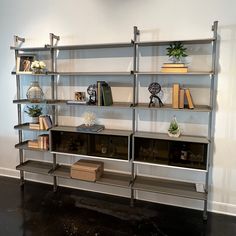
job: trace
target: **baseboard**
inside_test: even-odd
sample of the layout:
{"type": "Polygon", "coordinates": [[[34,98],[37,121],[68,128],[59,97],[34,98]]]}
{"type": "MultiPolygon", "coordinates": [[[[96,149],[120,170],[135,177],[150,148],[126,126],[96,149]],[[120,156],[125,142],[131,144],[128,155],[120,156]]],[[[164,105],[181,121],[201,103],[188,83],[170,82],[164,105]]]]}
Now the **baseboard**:
{"type": "MultiPolygon", "coordinates": [[[[209,208],[208,210],[215,213],[229,215],[236,216],[236,205],[225,203],[213,201],[212,202],[208,202],[209,208]]],[[[4,176],[14,178],[19,178],[19,171],[11,169],[5,168],[0,168],[0,176],[4,176]]],[[[52,184],[50,182],[33,178],[30,176],[26,179],[35,182],[48,184],[52,184]]],[[[60,186],[69,188],[73,188],[77,189],[76,187],[67,185],[68,184],[60,184],[60,186]]],[[[110,193],[108,194],[112,195],[114,194],[110,193]]],[[[89,191],[93,191],[91,190],[86,190],[89,191]]],[[[99,191],[94,191],[97,192],[99,191]]],[[[114,195],[116,195],[115,193],[114,195]]],[[[184,205],[183,207],[185,207],[184,205]]]]}
{"type": "Polygon", "coordinates": [[[14,178],[19,178],[20,174],[19,176],[19,171],[12,169],[4,168],[0,168],[0,176],[2,176],[14,178]]]}
{"type": "Polygon", "coordinates": [[[216,213],[223,214],[227,215],[236,216],[236,205],[214,201],[209,204],[212,206],[209,210],[210,211],[216,213]]]}

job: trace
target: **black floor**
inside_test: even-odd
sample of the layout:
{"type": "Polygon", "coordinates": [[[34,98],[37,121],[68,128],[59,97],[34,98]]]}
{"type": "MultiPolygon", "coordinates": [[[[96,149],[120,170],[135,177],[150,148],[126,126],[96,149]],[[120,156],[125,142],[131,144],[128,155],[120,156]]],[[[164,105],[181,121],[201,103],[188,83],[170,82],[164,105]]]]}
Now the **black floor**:
{"type": "Polygon", "coordinates": [[[57,193],[52,193],[52,186],[30,182],[27,182],[22,192],[19,186],[19,180],[4,177],[0,177],[0,236],[52,236],[56,235],[81,236],[85,235],[102,236],[130,236],[134,235],[139,236],[180,236],[200,236],[204,235],[219,236],[236,236],[236,217],[208,213],[208,222],[203,224],[201,211],[192,210],[138,201],[133,209],[129,207],[129,200],[122,198],[76,190],[60,188],[57,193]]]}

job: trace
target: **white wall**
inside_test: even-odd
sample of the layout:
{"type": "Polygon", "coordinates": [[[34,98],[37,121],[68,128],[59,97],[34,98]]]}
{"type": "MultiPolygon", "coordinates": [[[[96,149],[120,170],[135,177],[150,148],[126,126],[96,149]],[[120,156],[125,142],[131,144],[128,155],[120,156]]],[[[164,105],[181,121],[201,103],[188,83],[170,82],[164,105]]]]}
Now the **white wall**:
{"type": "MultiPolygon", "coordinates": [[[[221,0],[198,1],[180,0],[176,3],[172,1],[150,0],[143,1],[139,0],[69,0],[65,1],[47,0],[41,0],[39,4],[29,0],[2,0],[0,4],[0,62],[1,66],[0,73],[0,92],[2,101],[0,105],[1,116],[0,129],[0,174],[5,175],[18,176],[15,167],[19,163],[18,153],[13,144],[17,143],[17,132],[12,129],[17,122],[16,105],[11,104],[16,95],[15,79],[10,73],[14,66],[14,52],[9,50],[9,46],[13,44],[13,35],[18,35],[26,38],[26,46],[42,46],[49,42],[48,33],[52,32],[61,36],[61,44],[73,44],[115,42],[130,41],[133,35],[132,29],[135,24],[141,29],[141,40],[153,40],[202,38],[211,37],[210,27],[214,20],[219,20],[219,36],[220,40],[219,57],[219,69],[217,93],[217,102],[213,167],[211,174],[210,200],[209,205],[210,210],[236,215],[236,185],[234,180],[236,176],[236,161],[234,152],[236,143],[235,113],[236,109],[235,103],[236,73],[236,21],[235,14],[236,2],[232,0],[219,1],[221,0]]],[[[157,195],[144,195],[140,193],[139,198],[199,208],[203,207],[201,203],[157,195]]],[[[191,173],[187,172],[183,174],[178,172],[174,174],[182,180],[186,177],[191,178],[191,173]]],[[[100,190],[98,186],[79,185],[75,182],[72,186],[100,190]]],[[[42,182],[48,179],[33,175],[29,175],[30,178],[39,178],[42,182]]],[[[113,189],[109,190],[104,188],[104,192],[108,191],[119,194],[119,190],[113,189]]],[[[165,170],[158,170],[161,174],[165,175],[165,170]]],[[[45,159],[50,159],[50,157],[41,156],[45,159]]],[[[127,196],[128,192],[121,193],[127,196]]],[[[67,185],[71,183],[61,182],[67,185]]]]}

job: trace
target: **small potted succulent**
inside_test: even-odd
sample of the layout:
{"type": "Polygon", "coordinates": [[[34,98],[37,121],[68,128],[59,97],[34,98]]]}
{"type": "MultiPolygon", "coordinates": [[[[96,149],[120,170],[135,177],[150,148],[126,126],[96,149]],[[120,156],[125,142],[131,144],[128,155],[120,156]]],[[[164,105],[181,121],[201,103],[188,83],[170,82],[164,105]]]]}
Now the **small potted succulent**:
{"type": "Polygon", "coordinates": [[[42,107],[41,107],[38,105],[33,105],[31,106],[27,106],[25,111],[24,112],[28,114],[28,116],[32,118],[32,123],[38,123],[39,121],[39,116],[42,115],[42,107]]]}
{"type": "Polygon", "coordinates": [[[36,60],[32,62],[31,67],[31,68],[35,74],[37,74],[44,73],[44,72],[46,68],[46,64],[42,61],[38,61],[36,60]]]}
{"type": "Polygon", "coordinates": [[[175,116],[173,117],[168,130],[168,135],[171,137],[179,137],[180,135],[180,128],[177,122],[177,120],[175,116]]]}
{"type": "Polygon", "coordinates": [[[180,42],[173,42],[175,43],[171,43],[167,49],[167,56],[169,56],[170,60],[174,62],[172,63],[180,63],[182,58],[189,56],[186,53],[187,48],[184,48],[184,45],[180,42]]]}

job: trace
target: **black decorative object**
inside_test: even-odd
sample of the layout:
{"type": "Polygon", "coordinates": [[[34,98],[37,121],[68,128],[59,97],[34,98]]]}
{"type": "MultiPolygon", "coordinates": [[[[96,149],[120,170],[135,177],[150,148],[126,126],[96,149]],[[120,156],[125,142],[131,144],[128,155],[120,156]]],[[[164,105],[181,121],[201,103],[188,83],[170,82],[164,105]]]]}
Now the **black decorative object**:
{"type": "Polygon", "coordinates": [[[159,83],[155,82],[154,82],[150,84],[148,88],[148,89],[151,94],[150,98],[149,107],[151,106],[155,106],[155,103],[154,98],[158,99],[159,103],[159,107],[162,107],[163,105],[163,103],[158,95],[161,91],[161,87],[159,83]]]}
{"type": "Polygon", "coordinates": [[[96,97],[97,85],[95,84],[91,84],[93,85],[89,85],[87,89],[87,93],[89,94],[89,99],[88,104],[91,105],[95,105],[96,103],[96,97]]]}

